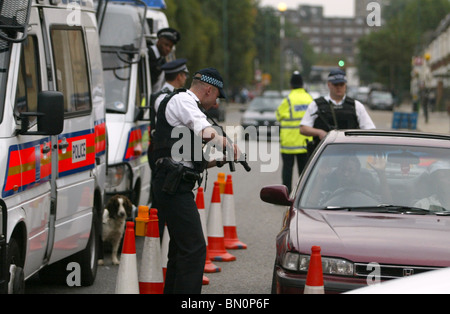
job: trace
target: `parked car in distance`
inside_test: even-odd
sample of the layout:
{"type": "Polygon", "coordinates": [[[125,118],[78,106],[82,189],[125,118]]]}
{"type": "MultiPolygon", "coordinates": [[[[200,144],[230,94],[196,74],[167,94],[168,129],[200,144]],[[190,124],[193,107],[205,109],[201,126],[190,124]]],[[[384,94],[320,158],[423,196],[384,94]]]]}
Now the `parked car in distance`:
{"type": "Polygon", "coordinates": [[[368,105],[370,109],[391,110],[393,110],[395,104],[395,100],[392,94],[392,93],[384,91],[373,91],[369,94],[367,104],[368,105]]]}
{"type": "Polygon", "coordinates": [[[283,96],[273,96],[264,96],[256,97],[250,102],[241,119],[241,124],[244,129],[243,135],[246,140],[255,138],[266,137],[269,139],[279,138],[279,123],[276,118],[276,110],[283,100],[283,96]]]}
{"type": "Polygon", "coordinates": [[[450,201],[448,190],[450,183],[450,136],[445,136],[408,132],[348,130],[344,131],[332,131],[319,145],[299,180],[297,187],[289,197],[286,186],[266,186],[261,191],[261,200],[276,205],[288,206],[281,229],[276,239],[277,248],[272,287],[272,293],[302,293],[305,285],[312,246],[320,246],[322,259],[325,293],[340,293],[366,286],[375,280],[380,282],[442,268],[450,267],[450,252],[448,246],[450,235],[450,201]]]}

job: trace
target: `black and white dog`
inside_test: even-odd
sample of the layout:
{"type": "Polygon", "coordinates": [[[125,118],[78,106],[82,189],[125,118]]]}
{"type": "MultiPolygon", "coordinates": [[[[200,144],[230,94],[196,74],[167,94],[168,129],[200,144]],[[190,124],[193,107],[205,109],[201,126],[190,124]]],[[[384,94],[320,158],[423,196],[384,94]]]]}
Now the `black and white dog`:
{"type": "MultiPolygon", "coordinates": [[[[112,265],[120,265],[118,257],[118,250],[121,243],[122,237],[125,229],[125,225],[127,217],[131,217],[133,205],[127,197],[122,195],[115,195],[109,200],[103,213],[102,222],[102,242],[107,242],[109,242],[112,246],[112,265]]],[[[100,252],[100,258],[98,261],[99,266],[104,264],[103,258],[103,252],[100,252]]],[[[103,251],[103,243],[102,243],[100,247],[103,251]]]]}

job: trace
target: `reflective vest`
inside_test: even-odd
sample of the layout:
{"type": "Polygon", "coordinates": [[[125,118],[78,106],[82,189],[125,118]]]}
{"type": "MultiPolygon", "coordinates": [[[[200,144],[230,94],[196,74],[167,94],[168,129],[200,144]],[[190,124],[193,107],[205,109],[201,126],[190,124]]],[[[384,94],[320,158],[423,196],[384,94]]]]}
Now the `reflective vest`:
{"type": "Polygon", "coordinates": [[[302,88],[292,90],[288,97],[284,99],[282,103],[278,108],[276,112],[277,119],[280,123],[280,136],[281,154],[298,154],[307,153],[307,140],[312,142],[312,138],[300,134],[300,124],[310,103],[313,102],[313,98],[302,88]]]}

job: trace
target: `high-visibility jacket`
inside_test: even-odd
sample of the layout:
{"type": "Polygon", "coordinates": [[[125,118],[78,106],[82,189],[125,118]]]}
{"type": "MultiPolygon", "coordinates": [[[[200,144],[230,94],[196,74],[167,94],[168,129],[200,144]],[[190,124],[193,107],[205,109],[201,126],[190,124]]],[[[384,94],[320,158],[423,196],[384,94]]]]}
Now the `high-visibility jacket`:
{"type": "Polygon", "coordinates": [[[306,137],[300,133],[300,125],[301,121],[304,116],[309,104],[313,102],[313,98],[302,88],[292,90],[288,97],[284,99],[280,106],[278,108],[276,112],[277,119],[280,123],[280,136],[281,154],[298,154],[307,153],[307,140],[312,141],[312,137],[306,137]]]}

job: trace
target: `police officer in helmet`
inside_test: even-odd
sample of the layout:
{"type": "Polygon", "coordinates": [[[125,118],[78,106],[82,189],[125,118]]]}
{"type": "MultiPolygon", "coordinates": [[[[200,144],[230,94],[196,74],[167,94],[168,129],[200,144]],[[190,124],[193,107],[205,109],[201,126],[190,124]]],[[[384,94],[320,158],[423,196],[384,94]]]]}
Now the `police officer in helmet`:
{"type": "Polygon", "coordinates": [[[299,129],[300,124],[309,104],[314,100],[303,87],[303,79],[300,72],[296,71],[292,73],[290,84],[292,89],[289,95],[285,98],[276,111],[276,115],[277,119],[280,123],[280,149],[283,163],[282,174],[282,181],[283,185],[287,186],[289,191],[291,191],[292,181],[292,174],[295,161],[297,161],[298,174],[300,175],[304,168],[308,160],[307,147],[307,140],[313,139],[300,134],[299,129]]]}

